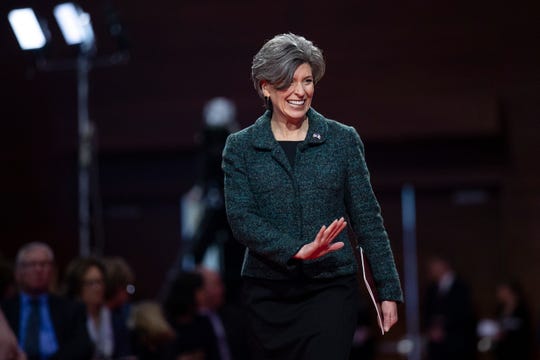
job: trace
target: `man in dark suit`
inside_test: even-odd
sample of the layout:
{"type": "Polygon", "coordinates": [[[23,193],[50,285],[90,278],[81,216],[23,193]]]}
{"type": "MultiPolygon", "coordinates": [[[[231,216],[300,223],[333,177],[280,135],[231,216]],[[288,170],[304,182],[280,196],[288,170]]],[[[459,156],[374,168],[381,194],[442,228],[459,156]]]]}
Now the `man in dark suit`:
{"type": "Polygon", "coordinates": [[[44,243],[34,242],[24,246],[19,250],[16,260],[15,276],[20,291],[16,297],[6,300],[2,305],[2,309],[22,348],[26,353],[29,360],[77,360],[90,359],[93,353],[93,346],[87,332],[85,308],[81,303],[77,303],[50,293],[51,284],[53,279],[54,255],[50,247],[44,243]]]}
{"type": "Polygon", "coordinates": [[[424,307],[424,319],[426,336],[428,341],[427,346],[427,360],[473,360],[476,354],[475,318],[470,291],[467,285],[456,275],[448,261],[438,256],[433,256],[428,262],[428,273],[432,281],[427,289],[424,307]]]}
{"type": "Polygon", "coordinates": [[[196,298],[199,314],[206,316],[211,324],[215,342],[219,353],[219,360],[249,360],[248,343],[249,336],[247,319],[245,315],[245,311],[240,305],[233,303],[227,303],[225,295],[227,291],[220,275],[217,271],[202,267],[198,267],[197,271],[201,276],[203,280],[202,291],[198,292],[196,298]]]}

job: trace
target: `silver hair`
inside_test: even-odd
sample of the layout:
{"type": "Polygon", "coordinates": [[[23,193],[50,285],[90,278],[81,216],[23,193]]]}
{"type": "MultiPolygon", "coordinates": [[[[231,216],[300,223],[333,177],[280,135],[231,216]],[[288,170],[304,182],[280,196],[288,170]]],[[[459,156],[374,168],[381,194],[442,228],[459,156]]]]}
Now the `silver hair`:
{"type": "Polygon", "coordinates": [[[325,70],[325,62],[321,50],[310,41],[301,36],[290,33],[278,35],[266,42],[253,59],[251,73],[253,84],[260,97],[264,99],[264,97],[261,86],[261,81],[266,81],[272,85],[278,90],[287,88],[291,83],[296,70],[302,63],[308,63],[311,67],[315,84],[323,77],[325,70]]]}
{"type": "Polygon", "coordinates": [[[50,246],[45,243],[41,242],[31,242],[27,244],[26,244],[18,250],[16,257],[16,266],[20,266],[24,261],[24,258],[27,253],[37,248],[41,248],[46,250],[51,261],[54,261],[54,254],[50,246]]]}

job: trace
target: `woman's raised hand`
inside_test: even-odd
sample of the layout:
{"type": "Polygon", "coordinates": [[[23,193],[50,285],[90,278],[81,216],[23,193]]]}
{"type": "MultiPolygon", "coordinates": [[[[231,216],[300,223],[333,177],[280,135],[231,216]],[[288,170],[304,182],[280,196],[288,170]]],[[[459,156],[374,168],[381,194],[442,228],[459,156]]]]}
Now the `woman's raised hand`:
{"type": "Polygon", "coordinates": [[[343,242],[331,243],[347,225],[343,217],[335,220],[327,227],[323,224],[314,241],[303,246],[292,258],[306,260],[319,258],[329,253],[340,249],[344,246],[343,242]]]}

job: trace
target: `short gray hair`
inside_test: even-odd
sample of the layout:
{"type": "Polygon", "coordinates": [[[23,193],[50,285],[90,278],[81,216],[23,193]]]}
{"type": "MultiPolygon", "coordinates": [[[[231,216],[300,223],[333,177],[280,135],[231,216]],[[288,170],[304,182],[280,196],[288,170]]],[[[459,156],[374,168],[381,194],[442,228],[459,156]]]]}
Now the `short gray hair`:
{"type": "Polygon", "coordinates": [[[16,266],[21,266],[24,261],[26,254],[33,250],[37,248],[40,248],[45,249],[49,257],[49,261],[54,261],[54,255],[53,251],[49,245],[45,243],[41,242],[30,242],[30,243],[23,245],[18,251],[16,257],[16,266]]]}
{"type": "Polygon", "coordinates": [[[261,88],[261,81],[266,81],[271,84],[277,89],[286,89],[291,83],[296,70],[302,63],[308,63],[311,67],[315,84],[323,77],[325,70],[325,62],[321,50],[310,41],[301,36],[290,33],[278,35],[266,42],[253,59],[251,74],[254,86],[261,98],[265,98],[261,88]]]}

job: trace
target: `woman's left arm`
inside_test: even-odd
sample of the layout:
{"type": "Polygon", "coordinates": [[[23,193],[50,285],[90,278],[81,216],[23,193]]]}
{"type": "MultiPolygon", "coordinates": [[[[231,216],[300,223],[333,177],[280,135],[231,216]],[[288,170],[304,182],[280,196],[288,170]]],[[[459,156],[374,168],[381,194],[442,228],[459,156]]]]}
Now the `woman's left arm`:
{"type": "Polygon", "coordinates": [[[402,302],[403,298],[400,283],[387,233],[384,226],[379,205],[371,186],[369,172],[365,161],[363,144],[358,134],[354,128],[348,127],[349,136],[345,137],[350,140],[347,145],[347,166],[345,192],[345,201],[350,223],[366,255],[370,262],[371,268],[380,299],[392,302],[402,302]]]}

